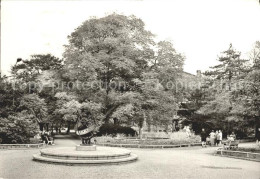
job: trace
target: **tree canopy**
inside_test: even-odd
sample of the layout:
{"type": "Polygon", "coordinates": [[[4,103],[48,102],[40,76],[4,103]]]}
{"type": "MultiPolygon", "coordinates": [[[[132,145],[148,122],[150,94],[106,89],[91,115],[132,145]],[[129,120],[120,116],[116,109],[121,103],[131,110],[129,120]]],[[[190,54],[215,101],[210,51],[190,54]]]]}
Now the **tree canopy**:
{"type": "Polygon", "coordinates": [[[117,124],[135,125],[141,129],[145,122],[154,125],[169,126],[180,107],[186,106],[190,111],[187,121],[220,128],[222,123],[228,123],[230,129],[230,122],[236,123],[236,127],[259,125],[260,110],[260,43],[256,42],[248,59],[242,59],[241,53],[230,44],[229,48],[220,54],[218,58],[219,64],[204,73],[202,80],[206,83],[201,88],[187,89],[183,86],[178,90],[178,80],[182,80],[185,56],[178,52],[170,41],[157,41],[154,34],[148,30],[142,20],[134,16],[127,16],[114,13],[101,18],[93,17],[85,21],[68,36],[68,43],[65,47],[62,60],[50,54],[36,54],[27,59],[18,59],[16,64],[11,68],[12,80],[6,77],[0,78],[0,100],[1,138],[5,137],[9,143],[26,142],[37,130],[37,125],[44,124],[57,128],[67,124],[69,130],[79,118],[88,123],[92,123],[99,126],[103,123],[109,123],[113,121],[117,124]],[[13,136],[10,131],[14,131],[18,134],[13,136]],[[24,135],[26,138],[19,138],[18,135],[24,135]]]}

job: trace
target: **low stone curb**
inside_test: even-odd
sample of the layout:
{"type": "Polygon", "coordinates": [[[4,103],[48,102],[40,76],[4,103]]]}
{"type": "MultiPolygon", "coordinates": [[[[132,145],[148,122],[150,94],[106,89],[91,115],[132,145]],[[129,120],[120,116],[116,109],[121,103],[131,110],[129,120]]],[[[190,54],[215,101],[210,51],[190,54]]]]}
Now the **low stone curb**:
{"type": "Polygon", "coordinates": [[[126,163],[130,162],[135,161],[139,158],[136,154],[131,153],[131,151],[126,149],[118,148],[101,147],[97,150],[81,151],[77,150],[73,147],[59,147],[57,148],[50,148],[41,150],[40,153],[36,154],[33,155],[33,160],[36,160],[42,162],[70,165],[86,164],[90,165],[95,164],[93,165],[100,164],[117,164],[126,163]]]}
{"type": "Polygon", "coordinates": [[[43,148],[45,145],[45,143],[41,143],[37,144],[0,144],[0,149],[26,149],[39,148],[43,148]]]}
{"type": "Polygon", "coordinates": [[[201,146],[201,143],[186,144],[170,145],[150,145],[134,144],[113,144],[105,143],[102,143],[98,144],[95,145],[105,146],[112,147],[117,147],[134,148],[159,148],[157,149],[171,148],[188,147],[197,146],[201,146]]]}
{"type": "Polygon", "coordinates": [[[239,151],[223,150],[223,148],[220,148],[215,151],[215,155],[226,157],[241,159],[255,161],[260,162],[260,153],[245,152],[239,151]]]}
{"type": "Polygon", "coordinates": [[[137,160],[138,158],[139,157],[135,154],[131,154],[129,157],[125,158],[112,159],[100,160],[72,160],[74,159],[68,160],[62,159],[48,158],[44,157],[39,154],[34,154],[33,156],[33,160],[42,162],[51,163],[61,164],[66,165],[66,164],[73,165],[82,165],[86,164],[91,165],[111,164],[119,164],[133,162],[137,160]]]}

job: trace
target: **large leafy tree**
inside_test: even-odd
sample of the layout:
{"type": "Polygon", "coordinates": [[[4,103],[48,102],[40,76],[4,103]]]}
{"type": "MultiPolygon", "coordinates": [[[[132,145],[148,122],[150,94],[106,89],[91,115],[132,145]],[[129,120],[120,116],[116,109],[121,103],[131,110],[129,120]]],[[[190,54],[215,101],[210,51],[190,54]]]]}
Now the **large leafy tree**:
{"type": "Polygon", "coordinates": [[[68,127],[67,133],[71,132],[70,131],[71,123],[75,122],[77,119],[77,114],[81,107],[81,105],[78,101],[77,97],[75,95],[66,93],[67,92],[59,92],[55,94],[56,101],[55,99],[55,109],[53,112],[53,116],[57,119],[54,121],[53,122],[56,127],[60,126],[63,122],[67,123],[68,127]]]}
{"type": "Polygon", "coordinates": [[[154,41],[154,35],[145,29],[145,25],[143,21],[134,16],[128,16],[112,14],[102,18],[93,18],[86,21],[73,32],[69,37],[69,45],[67,45],[64,55],[64,73],[63,77],[75,82],[78,80],[84,82],[84,88],[77,88],[77,93],[81,102],[87,101],[102,104],[102,110],[104,117],[103,121],[107,122],[111,119],[128,119],[139,118],[133,116],[142,116],[139,121],[142,121],[147,111],[160,111],[166,111],[172,107],[170,104],[173,100],[163,107],[167,100],[162,99],[174,99],[173,94],[169,90],[168,94],[164,94],[167,90],[166,85],[167,80],[172,80],[181,72],[184,58],[179,54],[175,50],[170,42],[163,41],[156,44],[154,41]],[[152,81],[154,88],[161,87],[160,91],[149,92],[149,88],[145,88],[148,80],[152,81]],[[162,93],[165,98],[159,98],[162,93]],[[159,83],[164,79],[164,84],[159,83]]]}
{"type": "Polygon", "coordinates": [[[155,57],[151,60],[152,64],[151,68],[152,68],[154,72],[158,74],[158,78],[165,87],[166,83],[170,81],[175,82],[181,75],[183,71],[184,57],[179,53],[177,53],[173,46],[171,42],[167,41],[161,41],[156,45],[157,49],[155,57]]]}
{"type": "Polygon", "coordinates": [[[128,17],[121,15],[113,14],[106,17],[98,19],[94,18],[86,21],[69,36],[69,43],[64,54],[65,60],[65,68],[71,80],[80,80],[91,83],[98,82],[99,86],[98,90],[95,90],[89,86],[90,88],[84,90],[83,97],[90,100],[100,102],[101,99],[104,108],[105,120],[109,120],[109,117],[119,105],[115,98],[113,99],[111,91],[119,93],[119,96],[122,91],[130,91],[134,86],[134,79],[139,78],[142,71],[147,65],[147,59],[154,54],[150,46],[154,43],[152,39],[153,35],[148,31],[145,30],[143,21],[133,16],[128,17]],[[98,93],[98,98],[94,93],[98,93]],[[119,84],[125,84],[122,86],[119,84]]]}
{"type": "Polygon", "coordinates": [[[66,93],[67,92],[60,92],[55,95],[57,99],[56,104],[56,108],[54,112],[55,116],[60,116],[61,121],[58,122],[62,123],[60,122],[65,122],[68,124],[68,128],[67,133],[69,133],[70,132],[71,124],[79,123],[84,121],[90,125],[92,124],[98,127],[103,118],[101,111],[101,104],[100,104],[93,102],[88,101],[82,102],[80,103],[78,99],[75,95],[66,93]]]}
{"type": "MultiPolygon", "coordinates": [[[[64,54],[66,66],[69,72],[68,74],[77,79],[81,79],[86,80],[92,77],[95,79],[101,80],[105,85],[109,85],[112,81],[121,81],[119,80],[130,82],[133,78],[138,77],[147,64],[147,60],[154,53],[150,47],[153,43],[152,39],[153,35],[148,31],[145,30],[143,21],[133,16],[128,17],[126,16],[113,14],[106,17],[98,19],[94,18],[86,21],[69,36],[70,45],[68,45],[64,54]]],[[[110,88],[106,88],[106,92],[109,93],[110,88]]]]}
{"type": "Polygon", "coordinates": [[[46,123],[48,122],[48,118],[47,105],[44,100],[45,99],[41,99],[37,94],[27,94],[29,95],[24,95],[21,99],[20,103],[19,110],[24,111],[24,110],[27,111],[28,114],[32,115],[34,120],[38,123],[41,128],[41,126],[42,123],[46,123]]]}

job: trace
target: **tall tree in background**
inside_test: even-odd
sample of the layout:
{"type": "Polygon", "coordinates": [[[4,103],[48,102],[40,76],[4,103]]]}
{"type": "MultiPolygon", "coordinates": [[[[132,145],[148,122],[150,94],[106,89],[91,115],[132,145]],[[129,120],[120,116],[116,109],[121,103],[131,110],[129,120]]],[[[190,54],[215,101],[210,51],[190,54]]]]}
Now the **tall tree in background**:
{"type": "Polygon", "coordinates": [[[177,53],[173,46],[171,42],[167,41],[160,41],[157,45],[157,51],[155,56],[152,60],[152,66],[151,66],[154,71],[158,73],[158,77],[160,81],[164,81],[162,83],[166,89],[166,83],[170,81],[175,82],[180,76],[183,71],[184,58],[181,54],[177,53]]]}
{"type": "Polygon", "coordinates": [[[211,67],[213,71],[209,71],[205,72],[205,75],[210,76],[217,80],[222,80],[223,84],[225,84],[226,90],[227,88],[230,92],[231,91],[232,85],[232,80],[237,79],[239,76],[244,75],[245,71],[246,72],[245,66],[245,62],[248,60],[241,59],[241,52],[236,51],[233,47],[231,43],[229,49],[223,52],[222,51],[222,56],[220,56],[218,60],[220,63],[221,64],[211,67]]]}
{"type": "Polygon", "coordinates": [[[248,128],[252,128],[253,126],[257,126],[259,118],[259,109],[260,105],[259,96],[259,76],[259,68],[258,64],[259,54],[259,45],[260,44],[256,43],[252,52],[249,60],[240,60],[240,52],[234,51],[231,45],[228,51],[223,52],[226,54],[218,59],[222,64],[213,67],[214,71],[206,72],[209,77],[213,77],[213,82],[209,89],[214,98],[206,102],[208,103],[200,108],[199,113],[211,116],[219,116],[215,119],[217,123],[222,123],[226,130],[232,129],[236,129],[242,131],[248,128]],[[251,61],[252,63],[247,63],[247,61],[251,61]]]}
{"type": "Polygon", "coordinates": [[[49,70],[58,70],[62,68],[62,61],[58,58],[50,54],[35,54],[37,55],[32,55],[30,59],[28,60],[18,60],[16,64],[12,67],[12,74],[15,78],[23,81],[24,82],[30,82],[35,81],[38,76],[44,71],[49,70]]]}
{"type": "Polygon", "coordinates": [[[19,99],[21,97],[21,93],[15,94],[13,88],[12,90],[12,85],[10,81],[5,77],[2,78],[0,78],[0,117],[8,117],[8,115],[15,113],[16,109],[15,104],[15,99],[19,99]]]}
{"type": "MultiPolygon", "coordinates": [[[[56,91],[54,91],[55,86],[53,86],[55,80],[59,80],[60,78],[61,71],[63,67],[62,60],[50,54],[35,54],[30,57],[30,59],[22,60],[23,59],[18,59],[16,64],[12,68],[13,86],[12,90],[15,97],[15,101],[17,108],[21,107],[19,103],[24,102],[22,106],[31,105],[31,102],[25,100],[19,100],[18,95],[26,97],[30,97],[35,98],[35,103],[39,102],[44,98],[45,108],[47,105],[47,114],[43,116],[46,119],[40,119],[36,117],[41,126],[40,127],[42,131],[42,122],[46,123],[48,131],[48,124],[53,123],[53,117],[52,115],[54,111],[55,100],[54,96],[56,91]],[[26,102],[30,102],[27,105],[26,102]],[[31,96],[27,94],[32,94],[31,96]]],[[[36,113],[35,116],[40,114],[36,113]]]]}
{"type": "Polygon", "coordinates": [[[248,73],[244,79],[242,79],[243,81],[243,85],[240,89],[235,91],[234,96],[237,102],[236,101],[237,108],[234,108],[235,112],[243,116],[247,119],[246,121],[248,125],[256,127],[255,128],[256,134],[258,130],[256,129],[260,127],[260,43],[258,40],[254,45],[254,46],[250,54],[250,60],[252,64],[248,73]]]}
{"type": "MultiPolygon", "coordinates": [[[[128,16],[112,14],[102,18],[93,18],[86,21],[73,32],[69,37],[69,44],[66,48],[64,55],[64,68],[65,72],[63,77],[68,78],[73,81],[81,81],[85,82],[85,88],[76,92],[79,96],[80,102],[88,101],[97,103],[102,105],[104,117],[104,121],[108,122],[111,118],[128,117],[134,118],[133,115],[146,116],[145,111],[152,110],[159,110],[159,96],[166,92],[166,82],[173,79],[178,73],[182,71],[182,67],[184,58],[176,52],[171,43],[164,41],[157,44],[154,41],[154,35],[145,29],[145,25],[143,21],[133,16],[128,16]],[[153,86],[163,86],[160,92],[150,92],[144,87],[150,80],[155,80],[153,86]],[[163,85],[156,81],[165,80],[163,85]],[[152,101],[156,102],[151,106],[152,101]]],[[[164,94],[164,97],[173,99],[173,93],[164,94]]],[[[167,108],[170,109],[170,102],[167,108]]],[[[163,102],[170,101],[165,99],[163,102]]]]}
{"type": "Polygon", "coordinates": [[[28,114],[32,115],[34,120],[39,124],[39,125],[41,129],[41,124],[45,122],[48,122],[48,116],[49,118],[47,111],[47,105],[44,100],[45,99],[41,99],[37,94],[27,94],[29,95],[25,95],[21,98],[20,107],[19,105],[19,110],[22,111],[24,110],[27,111],[28,114]]]}
{"type": "Polygon", "coordinates": [[[209,94],[214,97],[210,100],[208,100],[206,104],[199,109],[198,113],[210,116],[212,116],[211,118],[216,125],[222,123],[224,128],[230,132],[230,123],[242,121],[244,120],[244,116],[241,116],[239,112],[238,114],[235,109],[239,107],[239,102],[234,96],[235,91],[239,89],[241,83],[244,79],[249,69],[246,64],[247,60],[241,59],[241,53],[233,49],[232,45],[231,43],[229,49],[223,52],[222,53],[218,60],[220,64],[210,68],[213,70],[205,72],[205,75],[211,80],[209,84],[211,84],[207,90],[210,92],[209,94]]]}
{"type": "Polygon", "coordinates": [[[253,64],[253,67],[257,69],[259,69],[260,67],[260,41],[256,41],[253,48],[250,53],[250,60],[253,64]]]}

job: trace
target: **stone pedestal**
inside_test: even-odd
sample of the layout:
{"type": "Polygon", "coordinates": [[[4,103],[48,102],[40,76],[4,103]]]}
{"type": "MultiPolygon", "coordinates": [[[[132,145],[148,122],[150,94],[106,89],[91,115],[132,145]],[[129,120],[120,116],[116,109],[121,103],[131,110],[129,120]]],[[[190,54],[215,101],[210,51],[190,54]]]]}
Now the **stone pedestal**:
{"type": "Polygon", "coordinates": [[[77,145],[76,147],[76,151],[96,151],[96,145],[77,145]]]}

